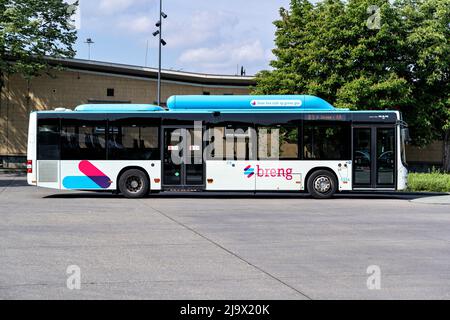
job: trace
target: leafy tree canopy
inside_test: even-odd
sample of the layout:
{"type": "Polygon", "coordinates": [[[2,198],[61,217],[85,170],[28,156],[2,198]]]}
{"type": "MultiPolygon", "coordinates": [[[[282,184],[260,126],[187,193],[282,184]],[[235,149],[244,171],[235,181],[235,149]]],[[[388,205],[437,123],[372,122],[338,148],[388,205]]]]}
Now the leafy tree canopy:
{"type": "Polygon", "coordinates": [[[280,9],[280,19],[274,22],[276,29],[276,47],[273,51],[275,58],[271,63],[273,70],[260,72],[257,76],[257,85],[253,92],[259,94],[310,94],[322,97],[337,107],[356,109],[388,109],[401,110],[410,125],[414,143],[422,145],[436,139],[444,139],[448,156],[444,160],[450,168],[450,0],[398,0],[392,3],[387,0],[325,0],[313,5],[308,0],[292,0],[289,9],[280,9]]]}
{"type": "Polygon", "coordinates": [[[64,57],[72,57],[76,54],[72,47],[76,40],[76,31],[73,27],[70,19],[73,13],[73,6],[70,6],[62,0],[0,0],[0,83],[5,74],[21,73],[28,78],[39,74],[49,67],[44,57],[48,56],[57,58],[64,57]]]}

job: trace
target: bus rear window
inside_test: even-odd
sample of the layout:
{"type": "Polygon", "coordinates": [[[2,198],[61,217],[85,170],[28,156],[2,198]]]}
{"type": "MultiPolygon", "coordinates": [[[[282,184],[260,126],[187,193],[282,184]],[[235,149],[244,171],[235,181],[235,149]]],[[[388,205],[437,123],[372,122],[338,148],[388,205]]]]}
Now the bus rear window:
{"type": "Polygon", "coordinates": [[[37,144],[37,160],[60,160],[60,134],[59,119],[47,119],[38,121],[37,144]]]}

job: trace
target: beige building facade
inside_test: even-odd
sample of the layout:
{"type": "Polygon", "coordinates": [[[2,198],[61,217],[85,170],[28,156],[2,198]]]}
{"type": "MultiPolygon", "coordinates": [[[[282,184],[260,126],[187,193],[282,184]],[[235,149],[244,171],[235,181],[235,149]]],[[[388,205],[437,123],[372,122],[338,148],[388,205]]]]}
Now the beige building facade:
{"type": "MultiPolygon", "coordinates": [[[[156,104],[157,96],[157,69],[82,60],[60,60],[51,62],[61,64],[65,69],[61,71],[52,71],[52,75],[43,75],[28,81],[20,75],[13,75],[6,78],[5,86],[1,94],[0,111],[0,168],[12,168],[23,165],[26,159],[26,152],[28,120],[30,112],[37,110],[51,110],[57,108],[67,108],[72,109],[80,104],[93,103],[121,103],[156,104]]],[[[251,87],[255,83],[253,77],[203,74],[164,70],[162,74],[162,87],[161,98],[163,107],[168,97],[175,95],[248,95],[251,87]]]]}

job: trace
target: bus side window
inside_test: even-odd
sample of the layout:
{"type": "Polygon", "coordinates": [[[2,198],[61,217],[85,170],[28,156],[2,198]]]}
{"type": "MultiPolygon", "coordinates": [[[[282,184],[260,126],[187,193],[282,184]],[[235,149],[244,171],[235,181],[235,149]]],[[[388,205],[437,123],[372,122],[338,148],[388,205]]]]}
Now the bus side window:
{"type": "Polygon", "coordinates": [[[159,138],[159,130],[157,126],[149,126],[141,124],[136,124],[126,122],[128,123],[110,123],[108,138],[108,160],[156,160],[160,159],[159,138]]]}
{"type": "Polygon", "coordinates": [[[258,126],[258,158],[261,160],[298,160],[298,126],[280,126],[258,126]]]}
{"type": "Polygon", "coordinates": [[[349,141],[351,140],[351,128],[348,122],[339,123],[335,122],[326,123],[326,122],[304,121],[303,140],[303,155],[305,160],[350,160],[351,158],[349,141]]]}
{"type": "Polygon", "coordinates": [[[222,126],[211,126],[207,129],[206,136],[206,143],[207,145],[205,150],[206,154],[206,160],[226,160],[225,145],[225,128],[222,126]]]}
{"type": "Polygon", "coordinates": [[[60,132],[59,119],[47,119],[38,121],[37,148],[37,160],[60,160],[60,132]]]}
{"type": "Polygon", "coordinates": [[[207,160],[255,160],[257,156],[256,135],[255,129],[251,126],[239,125],[229,125],[225,126],[215,125],[209,127],[207,130],[207,143],[206,156],[207,160]]]}
{"type": "Polygon", "coordinates": [[[98,122],[100,121],[79,121],[63,120],[61,126],[62,128],[61,133],[62,141],[61,160],[106,160],[106,139],[105,135],[106,127],[106,121],[98,122]]]}
{"type": "Polygon", "coordinates": [[[241,125],[237,126],[229,125],[224,129],[225,135],[225,156],[227,160],[257,160],[257,139],[256,130],[251,126],[243,126],[241,125]]]}

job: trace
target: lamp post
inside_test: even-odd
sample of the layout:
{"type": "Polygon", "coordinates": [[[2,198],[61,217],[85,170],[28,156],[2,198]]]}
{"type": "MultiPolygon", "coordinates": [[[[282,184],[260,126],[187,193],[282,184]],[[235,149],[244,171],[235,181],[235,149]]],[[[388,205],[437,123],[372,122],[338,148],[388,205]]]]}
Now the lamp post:
{"type": "Polygon", "coordinates": [[[85,42],[88,46],[88,60],[92,59],[91,58],[91,45],[95,43],[91,38],[87,38],[85,42]]]}
{"type": "Polygon", "coordinates": [[[159,20],[156,24],[157,28],[159,29],[154,32],[153,31],[153,36],[158,36],[159,38],[159,55],[158,74],[157,95],[157,103],[159,107],[161,104],[161,76],[162,46],[163,46],[167,45],[166,41],[162,38],[162,21],[167,18],[167,16],[162,10],[162,0],[160,0],[159,20]]]}

